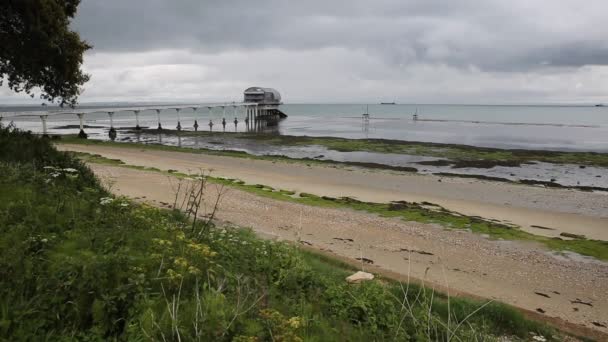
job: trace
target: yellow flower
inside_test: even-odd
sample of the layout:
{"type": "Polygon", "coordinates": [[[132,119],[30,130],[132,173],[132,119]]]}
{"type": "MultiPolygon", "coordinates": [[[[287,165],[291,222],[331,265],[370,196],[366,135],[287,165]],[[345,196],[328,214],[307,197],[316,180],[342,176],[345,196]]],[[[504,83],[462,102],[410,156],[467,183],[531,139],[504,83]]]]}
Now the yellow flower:
{"type": "Polygon", "coordinates": [[[197,268],[193,266],[189,266],[191,267],[188,267],[188,272],[193,275],[200,275],[201,273],[200,269],[197,268]]]}
{"type": "Polygon", "coordinates": [[[151,240],[153,241],[153,243],[157,245],[162,247],[166,246],[170,246],[172,245],[171,241],[161,239],[157,239],[155,238],[151,240]]]}
{"type": "Polygon", "coordinates": [[[303,323],[301,318],[296,316],[289,319],[288,322],[289,326],[294,329],[297,329],[302,326],[302,322],[303,323]]]}
{"type": "Polygon", "coordinates": [[[174,259],[174,264],[181,267],[187,268],[188,266],[188,262],[185,258],[179,257],[178,257],[174,259]]]}
{"type": "Polygon", "coordinates": [[[217,253],[211,250],[208,246],[200,244],[193,243],[189,243],[187,246],[194,252],[198,253],[204,257],[212,257],[216,255],[217,255],[217,253]]]}
{"type": "Polygon", "coordinates": [[[182,275],[178,273],[171,269],[168,269],[166,272],[167,275],[170,280],[174,280],[182,278],[182,275]]]}

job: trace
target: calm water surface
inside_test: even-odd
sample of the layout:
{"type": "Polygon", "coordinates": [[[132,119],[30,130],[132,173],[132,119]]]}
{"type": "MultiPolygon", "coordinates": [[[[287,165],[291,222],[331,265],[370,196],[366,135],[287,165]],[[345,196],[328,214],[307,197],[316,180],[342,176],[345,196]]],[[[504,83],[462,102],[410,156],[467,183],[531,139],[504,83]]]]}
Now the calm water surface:
{"type": "MultiPolygon", "coordinates": [[[[430,142],[463,144],[488,147],[608,152],[608,107],[580,106],[523,106],[469,105],[369,105],[370,122],[366,126],[361,115],[367,111],[366,105],[356,104],[285,104],[281,109],[290,116],[281,122],[277,133],[292,135],[327,136],[354,138],[378,138],[430,142]],[[415,121],[411,118],[417,111],[419,120],[415,121]]],[[[235,131],[233,121],[235,117],[240,121],[235,130],[245,132],[244,113],[230,108],[225,112],[218,108],[211,113],[205,108],[196,111],[181,110],[181,122],[184,129],[192,130],[195,118],[203,130],[208,130],[209,119],[215,123],[214,130],[221,130],[220,122],[224,116],[227,122],[226,130],[235,131]]],[[[49,118],[49,128],[52,133],[77,133],[77,129],[57,129],[61,126],[78,124],[77,116],[70,114],[49,118]]],[[[13,121],[19,127],[37,132],[41,131],[40,119],[36,117],[22,118],[6,117],[3,122],[13,121]]],[[[114,117],[115,127],[135,126],[135,118],[132,112],[117,112],[114,117]]],[[[85,120],[87,125],[109,127],[109,118],[105,113],[87,114],[85,120]]],[[[139,117],[143,126],[157,127],[156,114],[152,111],[143,111],[139,117]]],[[[161,120],[164,128],[174,128],[176,124],[176,112],[167,110],[162,113],[161,120]]],[[[22,111],[37,110],[41,107],[0,107],[0,112],[22,111]]],[[[86,130],[90,133],[104,133],[104,128],[86,130]]]]}

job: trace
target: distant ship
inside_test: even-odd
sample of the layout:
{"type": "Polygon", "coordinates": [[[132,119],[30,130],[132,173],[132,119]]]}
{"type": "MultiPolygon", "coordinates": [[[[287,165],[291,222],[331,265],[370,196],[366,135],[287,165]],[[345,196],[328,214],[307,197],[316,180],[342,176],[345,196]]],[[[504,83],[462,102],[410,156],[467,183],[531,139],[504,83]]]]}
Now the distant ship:
{"type": "Polygon", "coordinates": [[[379,104],[384,105],[396,105],[396,102],[382,102],[379,104]]]}
{"type": "Polygon", "coordinates": [[[605,107],[605,105],[603,104],[596,104],[595,107],[605,107]]]}

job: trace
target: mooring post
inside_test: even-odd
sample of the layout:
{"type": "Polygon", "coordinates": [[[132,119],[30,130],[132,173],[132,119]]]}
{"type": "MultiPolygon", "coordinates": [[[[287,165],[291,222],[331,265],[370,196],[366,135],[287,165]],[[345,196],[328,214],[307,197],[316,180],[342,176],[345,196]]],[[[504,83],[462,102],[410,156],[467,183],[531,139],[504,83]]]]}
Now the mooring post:
{"type": "Polygon", "coordinates": [[[181,125],[180,120],[181,122],[180,117],[180,110],[182,109],[178,108],[175,108],[177,115],[177,127],[176,127],[178,131],[181,131],[181,125]]]}
{"type": "Polygon", "coordinates": [[[198,128],[198,125],[196,117],[196,112],[198,108],[199,107],[191,107],[193,111],[193,116],[195,120],[194,121],[194,126],[196,132],[198,128]]]}
{"type": "Polygon", "coordinates": [[[107,112],[109,116],[110,120],[110,125],[109,136],[111,140],[113,140],[115,139],[117,134],[115,129],[113,125],[113,117],[115,113],[113,112],[107,112]]]}
{"type": "Polygon", "coordinates": [[[161,109],[155,109],[157,114],[158,130],[162,130],[161,120],[160,117],[161,109]]]}
{"type": "Polygon", "coordinates": [[[48,137],[47,124],[47,122],[48,114],[39,115],[42,122],[43,133],[43,137],[48,137]]]}
{"type": "Polygon", "coordinates": [[[208,124],[210,129],[210,133],[212,131],[213,123],[211,119],[210,118],[209,124],[208,124]]]}
{"type": "Polygon", "coordinates": [[[214,107],[210,106],[207,106],[209,113],[209,117],[210,121],[212,118],[212,113],[213,115],[212,111],[212,108],[214,107]]]}
{"type": "Polygon", "coordinates": [[[133,111],[136,118],[136,125],[135,129],[137,130],[141,130],[139,119],[140,110],[135,110],[133,111]]]}
{"type": "Polygon", "coordinates": [[[86,139],[87,137],[87,135],[84,130],[84,124],[83,119],[84,113],[79,113],[75,114],[77,115],[79,119],[79,123],[80,129],[78,136],[79,138],[86,139]]]}

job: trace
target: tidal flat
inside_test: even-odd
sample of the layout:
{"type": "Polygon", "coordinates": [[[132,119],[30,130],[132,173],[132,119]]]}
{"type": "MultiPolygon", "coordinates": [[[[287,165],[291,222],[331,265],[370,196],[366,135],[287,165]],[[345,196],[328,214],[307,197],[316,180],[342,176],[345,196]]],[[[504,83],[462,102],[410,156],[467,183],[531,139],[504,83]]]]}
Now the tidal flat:
{"type": "MultiPolygon", "coordinates": [[[[367,168],[473,178],[551,187],[565,187],[588,191],[608,191],[608,154],[595,152],[578,152],[535,150],[512,150],[461,145],[429,143],[379,139],[352,139],[329,137],[314,137],[267,134],[217,132],[201,132],[165,130],[159,132],[155,130],[144,130],[140,132],[125,130],[119,134],[118,142],[137,142],[162,148],[188,148],[184,151],[198,150],[207,153],[219,153],[231,156],[241,156],[251,158],[272,158],[298,161],[306,163],[327,163],[348,166],[357,166],[367,168]]],[[[67,136],[64,140],[72,143],[89,143],[67,136]]],[[[104,137],[91,137],[97,139],[104,137]]]]}

